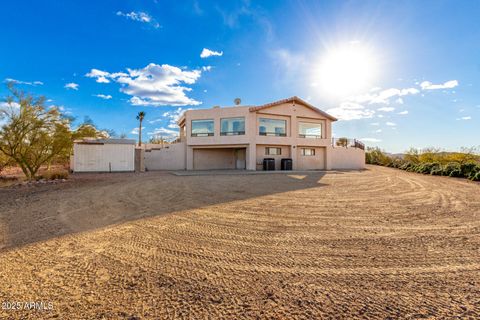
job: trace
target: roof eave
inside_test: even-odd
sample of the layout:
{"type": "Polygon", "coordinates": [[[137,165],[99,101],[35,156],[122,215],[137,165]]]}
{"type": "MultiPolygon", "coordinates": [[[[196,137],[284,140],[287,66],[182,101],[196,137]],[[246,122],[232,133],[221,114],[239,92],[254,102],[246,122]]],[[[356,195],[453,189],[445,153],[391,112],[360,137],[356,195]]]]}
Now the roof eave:
{"type": "Polygon", "coordinates": [[[266,104],[249,108],[250,113],[251,112],[255,112],[264,109],[279,105],[285,103],[293,102],[293,103],[297,102],[304,105],[323,116],[332,121],[337,121],[338,119],[323,111],[319,109],[307,102],[300,98],[296,96],[280,100],[266,104]]]}

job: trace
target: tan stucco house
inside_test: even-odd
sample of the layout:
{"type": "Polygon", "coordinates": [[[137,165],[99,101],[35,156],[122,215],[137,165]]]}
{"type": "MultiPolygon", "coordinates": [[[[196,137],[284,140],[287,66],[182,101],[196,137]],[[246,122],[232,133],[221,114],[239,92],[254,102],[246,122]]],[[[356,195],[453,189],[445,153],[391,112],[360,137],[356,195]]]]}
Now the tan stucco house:
{"type": "Polygon", "coordinates": [[[147,170],[172,169],[200,170],[231,169],[261,170],[264,158],[275,158],[275,170],[280,170],[281,159],[292,159],[293,170],[363,169],[365,165],[364,145],[357,140],[333,139],[332,134],[332,125],[337,119],[296,96],[258,106],[215,107],[210,109],[187,110],[178,121],[180,132],[179,141],[159,150],[145,150],[145,165],[147,170]]]}

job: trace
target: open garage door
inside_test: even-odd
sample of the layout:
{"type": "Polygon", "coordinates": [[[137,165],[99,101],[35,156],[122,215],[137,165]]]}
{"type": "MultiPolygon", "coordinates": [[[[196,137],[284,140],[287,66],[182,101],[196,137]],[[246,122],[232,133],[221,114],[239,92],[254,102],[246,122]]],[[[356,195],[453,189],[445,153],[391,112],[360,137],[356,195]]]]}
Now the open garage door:
{"type": "Polygon", "coordinates": [[[213,148],[209,149],[193,149],[193,162],[194,170],[207,170],[236,169],[236,153],[234,148],[213,148]]]}

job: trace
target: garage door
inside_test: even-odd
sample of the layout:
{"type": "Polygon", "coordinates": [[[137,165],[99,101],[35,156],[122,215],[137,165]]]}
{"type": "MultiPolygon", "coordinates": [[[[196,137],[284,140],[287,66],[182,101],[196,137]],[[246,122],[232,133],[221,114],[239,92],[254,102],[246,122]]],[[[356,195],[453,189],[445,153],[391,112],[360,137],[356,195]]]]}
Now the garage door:
{"type": "Polygon", "coordinates": [[[130,144],[74,144],[74,172],[97,172],[134,171],[134,154],[135,146],[130,144]]]}
{"type": "Polygon", "coordinates": [[[194,170],[203,170],[226,169],[235,169],[236,166],[235,161],[235,149],[193,149],[194,170]]]}
{"type": "Polygon", "coordinates": [[[297,147],[297,168],[300,170],[325,170],[325,147],[297,147]]]}

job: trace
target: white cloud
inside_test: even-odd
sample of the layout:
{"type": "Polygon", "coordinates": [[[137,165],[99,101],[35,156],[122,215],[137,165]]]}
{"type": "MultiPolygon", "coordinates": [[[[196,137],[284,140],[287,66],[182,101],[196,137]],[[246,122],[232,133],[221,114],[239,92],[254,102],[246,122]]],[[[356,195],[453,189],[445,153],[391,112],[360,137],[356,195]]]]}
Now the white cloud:
{"type": "Polygon", "coordinates": [[[79,85],[75,83],[71,82],[73,83],[69,83],[65,84],[64,88],[68,89],[77,90],[78,90],[79,85]]]}
{"type": "Polygon", "coordinates": [[[6,78],[4,82],[11,82],[17,84],[31,85],[32,86],[43,85],[44,83],[40,81],[35,81],[31,82],[18,80],[10,78],[6,78]]]}
{"type": "Polygon", "coordinates": [[[366,118],[372,118],[376,111],[366,108],[362,105],[357,103],[351,102],[342,102],[339,107],[335,108],[328,109],[327,112],[332,115],[342,120],[354,120],[366,118]]]}
{"type": "Polygon", "coordinates": [[[192,70],[190,71],[166,64],[160,65],[151,63],[144,68],[140,69],[127,69],[127,73],[122,72],[112,73],[95,69],[85,75],[89,77],[99,79],[113,81],[121,85],[120,91],[131,96],[130,101],[131,105],[148,106],[166,106],[168,105],[175,106],[198,105],[202,103],[191,98],[187,97],[186,93],[192,90],[190,87],[183,86],[182,84],[194,85],[201,75],[202,70],[192,70]]]}
{"type": "Polygon", "coordinates": [[[98,94],[94,95],[94,96],[107,100],[112,99],[112,96],[111,95],[98,94]]]}
{"type": "Polygon", "coordinates": [[[455,120],[470,120],[473,118],[470,116],[466,116],[458,118],[455,120]]]}
{"type": "Polygon", "coordinates": [[[392,126],[392,127],[396,126],[396,123],[390,122],[389,122],[384,123],[388,126],[392,126]]]}
{"type": "Polygon", "coordinates": [[[377,122],[373,122],[375,123],[370,123],[370,125],[374,126],[378,126],[381,125],[377,122]]]}
{"type": "Polygon", "coordinates": [[[192,108],[184,108],[180,107],[175,110],[166,112],[163,115],[163,116],[173,120],[176,122],[184,112],[188,110],[192,110],[192,108]]]}
{"type": "Polygon", "coordinates": [[[165,117],[169,120],[169,124],[168,127],[171,128],[178,128],[177,122],[184,112],[188,110],[192,110],[192,108],[184,108],[180,107],[175,110],[166,112],[163,115],[163,117],[165,117]]]}
{"type": "MultiPolygon", "coordinates": [[[[138,135],[139,133],[139,127],[135,127],[135,129],[134,127],[130,133],[133,134],[138,135]]],[[[143,126],[142,127],[142,131],[143,131],[148,127],[143,126]]]]}
{"type": "Polygon", "coordinates": [[[179,131],[177,130],[173,130],[161,127],[162,128],[156,128],[152,131],[147,133],[149,136],[162,137],[165,139],[172,139],[177,137],[179,133],[179,131]]]}
{"type": "Polygon", "coordinates": [[[3,109],[8,109],[12,108],[16,109],[20,107],[20,104],[16,102],[12,101],[13,102],[0,102],[0,110],[3,109]]]}
{"type": "Polygon", "coordinates": [[[378,129],[373,132],[377,133],[381,133],[382,131],[382,129],[378,129]]]}
{"type": "Polygon", "coordinates": [[[381,142],[382,140],[375,138],[360,138],[359,140],[363,141],[364,142],[371,142],[373,143],[377,142],[381,142]]]}
{"type": "Polygon", "coordinates": [[[379,111],[387,112],[391,112],[395,110],[395,108],[393,107],[383,107],[376,109],[379,111]]]}
{"type": "Polygon", "coordinates": [[[223,55],[223,51],[216,51],[205,48],[204,47],[200,55],[201,58],[207,58],[213,56],[221,56],[223,55]]]}
{"type": "Polygon", "coordinates": [[[404,110],[404,111],[399,112],[396,114],[402,115],[406,115],[410,112],[408,110],[404,110]]]}
{"type": "Polygon", "coordinates": [[[415,88],[405,88],[401,89],[395,88],[389,88],[375,93],[371,93],[363,95],[358,96],[350,99],[359,103],[378,104],[389,104],[391,99],[395,97],[418,94],[420,91],[415,88]]]}
{"type": "Polygon", "coordinates": [[[150,120],[149,119],[148,123],[152,124],[160,122],[164,120],[164,118],[156,118],[158,119],[150,120]]]}
{"type": "MultiPolygon", "coordinates": [[[[375,110],[368,109],[367,105],[388,105],[378,108],[376,111],[381,112],[394,112],[396,108],[388,106],[391,102],[395,102],[396,104],[403,105],[405,100],[401,97],[420,94],[421,90],[413,87],[405,88],[393,88],[383,89],[376,87],[370,89],[368,93],[347,98],[341,102],[339,107],[328,110],[331,114],[343,120],[353,120],[366,118],[370,118],[374,116],[375,110]]],[[[458,80],[451,80],[439,85],[435,85],[427,81],[422,82],[420,86],[422,90],[426,90],[446,88],[452,88],[458,85],[458,80]]],[[[287,50],[279,55],[284,60],[284,64],[295,64],[297,70],[298,60],[292,59],[287,50]]],[[[403,111],[397,114],[404,115],[408,114],[408,111],[403,111]]],[[[377,118],[384,118],[383,114],[377,114],[377,118]]],[[[310,84],[315,87],[315,82],[310,84]]]]}
{"type": "Polygon", "coordinates": [[[111,81],[107,79],[107,75],[108,77],[110,73],[96,69],[91,69],[91,71],[85,75],[86,77],[95,78],[96,78],[96,82],[101,83],[108,83],[111,81]]]}
{"type": "Polygon", "coordinates": [[[212,67],[213,66],[202,66],[202,71],[211,71],[212,67]]]}
{"type": "Polygon", "coordinates": [[[118,16],[122,16],[134,21],[138,21],[140,22],[149,24],[155,28],[159,28],[160,24],[153,18],[147,13],[143,12],[140,11],[136,12],[133,11],[129,13],[125,13],[121,11],[119,11],[115,14],[118,16]]]}
{"type": "Polygon", "coordinates": [[[147,121],[151,124],[167,121],[168,123],[167,127],[171,129],[177,129],[178,131],[178,126],[177,122],[178,120],[184,112],[188,110],[192,110],[192,108],[188,108],[180,107],[176,109],[171,111],[164,112],[161,118],[158,118],[153,120],[147,121]]]}
{"type": "Polygon", "coordinates": [[[432,84],[432,83],[428,81],[424,81],[421,83],[420,84],[420,88],[421,86],[422,90],[427,90],[446,89],[450,89],[455,87],[459,84],[457,80],[451,80],[446,82],[442,84],[432,84]]]}

